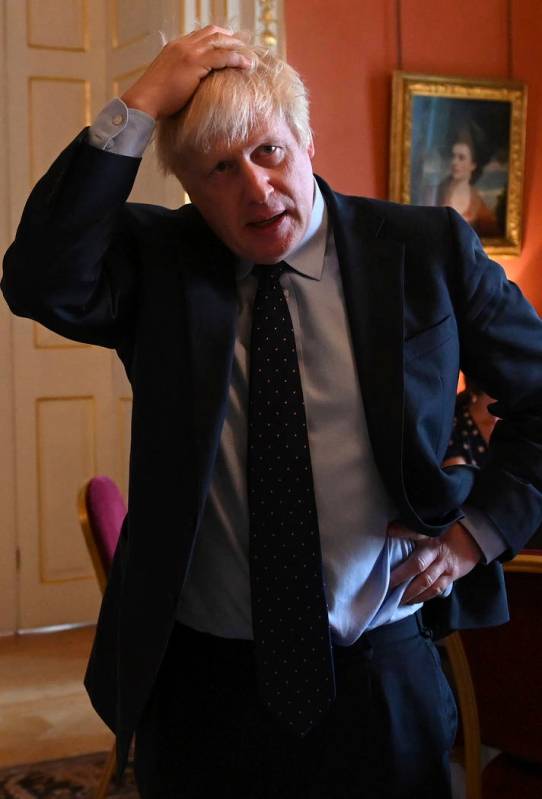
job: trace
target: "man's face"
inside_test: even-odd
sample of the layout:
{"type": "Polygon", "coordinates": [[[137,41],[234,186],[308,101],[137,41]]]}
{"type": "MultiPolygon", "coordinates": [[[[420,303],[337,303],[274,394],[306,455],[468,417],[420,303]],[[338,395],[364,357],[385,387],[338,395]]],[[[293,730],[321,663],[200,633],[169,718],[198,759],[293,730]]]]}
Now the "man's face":
{"type": "Polygon", "coordinates": [[[244,142],[228,147],[217,146],[207,153],[192,153],[180,176],[184,187],[210,227],[233,252],[245,259],[259,263],[272,264],[284,259],[301,240],[308,226],[312,209],[314,188],[311,161],[314,152],[312,144],[306,149],[299,145],[286,122],[276,119],[264,123],[244,142]]]}

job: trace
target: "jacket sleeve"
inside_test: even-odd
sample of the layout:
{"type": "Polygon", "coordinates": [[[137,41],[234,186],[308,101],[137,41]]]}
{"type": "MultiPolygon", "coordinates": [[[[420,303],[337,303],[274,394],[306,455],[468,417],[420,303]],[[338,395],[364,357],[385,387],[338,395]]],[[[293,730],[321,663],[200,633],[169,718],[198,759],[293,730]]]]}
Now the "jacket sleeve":
{"type": "Polygon", "coordinates": [[[134,182],[140,160],[97,150],[86,143],[85,129],[62,153],[32,191],[25,207],[15,240],[6,253],[1,286],[8,305],[15,314],[31,318],[63,336],[88,343],[116,348],[126,335],[134,314],[137,292],[137,257],[134,237],[130,229],[130,216],[125,203],[134,182]]]}
{"type": "Polygon", "coordinates": [[[514,283],[508,280],[502,268],[487,257],[478,238],[458,214],[450,210],[450,219],[462,269],[460,280],[463,285],[456,286],[457,312],[460,325],[462,368],[467,375],[477,381],[496,402],[490,409],[499,418],[490,442],[487,462],[477,474],[468,502],[487,516],[508,546],[501,559],[508,559],[523,546],[542,521],[542,321],[514,283]]]}

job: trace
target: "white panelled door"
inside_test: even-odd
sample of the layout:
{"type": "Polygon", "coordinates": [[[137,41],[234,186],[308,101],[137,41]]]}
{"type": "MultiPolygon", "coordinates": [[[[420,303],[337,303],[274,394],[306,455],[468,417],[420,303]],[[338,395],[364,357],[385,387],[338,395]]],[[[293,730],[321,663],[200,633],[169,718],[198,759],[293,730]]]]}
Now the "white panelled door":
{"type": "MultiPolygon", "coordinates": [[[[15,611],[5,615],[20,629],[95,621],[101,598],[79,525],[76,502],[79,486],[95,473],[109,474],[126,490],[131,408],[129,387],[114,352],[69,341],[26,319],[11,319],[15,461],[15,521],[18,567],[15,611]]],[[[8,125],[11,237],[30,188],[73,136],[91,120],[112,94],[113,66],[118,61],[132,70],[149,62],[159,48],[159,38],[151,35],[161,3],[76,0],[10,0],[6,1],[8,125]]],[[[144,191],[155,201],[163,199],[157,188],[164,180],[156,172],[145,175],[144,191]]]]}
{"type": "MultiPolygon", "coordinates": [[[[15,457],[15,510],[19,567],[16,624],[19,629],[95,620],[98,608],[99,592],[78,522],[76,500],[79,486],[95,472],[105,472],[117,477],[111,442],[116,438],[109,412],[112,404],[110,352],[63,339],[30,320],[12,318],[15,457]]],[[[13,234],[28,192],[56,155],[82,127],[88,124],[105,96],[106,66],[103,54],[105,6],[83,0],[8,0],[6,20],[10,208],[13,234]]]]}

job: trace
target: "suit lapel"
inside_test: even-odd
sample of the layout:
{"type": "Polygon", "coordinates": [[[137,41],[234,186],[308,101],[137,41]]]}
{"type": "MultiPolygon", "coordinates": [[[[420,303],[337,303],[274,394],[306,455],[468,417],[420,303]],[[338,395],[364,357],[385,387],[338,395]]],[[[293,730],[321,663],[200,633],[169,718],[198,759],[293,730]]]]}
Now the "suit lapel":
{"type": "Polygon", "coordinates": [[[404,389],[403,350],[404,332],[404,245],[398,241],[387,240],[381,235],[383,221],[376,215],[370,202],[354,200],[332,193],[326,185],[319,181],[331,219],[344,288],[346,306],[370,439],[378,468],[393,497],[406,499],[402,470],[404,389]]]}

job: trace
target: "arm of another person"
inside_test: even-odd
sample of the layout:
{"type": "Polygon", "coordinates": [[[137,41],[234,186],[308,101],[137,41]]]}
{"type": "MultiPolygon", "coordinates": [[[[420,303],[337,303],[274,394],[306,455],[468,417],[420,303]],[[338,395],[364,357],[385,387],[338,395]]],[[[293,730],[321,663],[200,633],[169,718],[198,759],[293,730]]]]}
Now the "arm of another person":
{"type": "MultiPolygon", "coordinates": [[[[120,155],[90,146],[86,129],[63,152],[33,190],[27,203],[14,242],[5,255],[2,289],[9,306],[15,314],[32,318],[64,336],[91,343],[114,347],[123,339],[133,317],[137,282],[138,234],[125,204],[138,170],[140,158],[120,155]]],[[[213,69],[249,66],[249,61],[235,50],[243,45],[227,30],[212,25],[168,43],[145,72],[122,97],[127,105],[156,119],[178,112],[190,99],[203,79],[213,69]]]]}
{"type": "Polygon", "coordinates": [[[443,467],[454,465],[466,465],[467,461],[463,453],[462,448],[463,429],[462,427],[460,410],[456,401],[456,407],[452,432],[445,458],[443,462],[443,467]]]}

